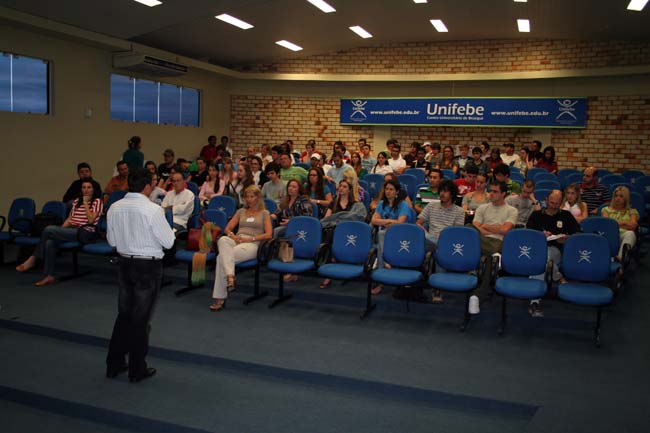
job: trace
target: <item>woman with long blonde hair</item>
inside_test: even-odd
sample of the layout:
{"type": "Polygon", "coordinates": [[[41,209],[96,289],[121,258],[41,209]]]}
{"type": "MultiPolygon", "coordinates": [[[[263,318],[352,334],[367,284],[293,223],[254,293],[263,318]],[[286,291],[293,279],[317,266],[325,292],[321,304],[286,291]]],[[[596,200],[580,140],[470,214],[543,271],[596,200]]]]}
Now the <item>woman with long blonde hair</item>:
{"type": "Polygon", "coordinates": [[[628,244],[631,249],[636,243],[636,236],[635,232],[638,226],[639,212],[630,206],[630,193],[627,187],[623,186],[618,186],[614,191],[610,205],[604,208],[601,212],[602,216],[612,218],[619,224],[620,234],[620,246],[618,256],[619,260],[622,259],[624,246],[628,244]]]}
{"type": "Polygon", "coordinates": [[[568,185],[565,189],[565,199],[561,209],[568,210],[572,214],[578,223],[579,223],[588,217],[588,209],[586,203],[581,200],[581,192],[580,185],[576,183],[568,185]]]}

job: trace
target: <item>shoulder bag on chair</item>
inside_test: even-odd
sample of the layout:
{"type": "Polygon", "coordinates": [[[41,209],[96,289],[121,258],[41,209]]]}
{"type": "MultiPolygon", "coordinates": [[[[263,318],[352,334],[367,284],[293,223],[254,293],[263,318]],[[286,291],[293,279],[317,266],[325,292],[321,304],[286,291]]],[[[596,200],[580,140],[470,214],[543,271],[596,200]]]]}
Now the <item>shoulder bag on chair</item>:
{"type": "Polygon", "coordinates": [[[285,238],[283,239],[279,239],[278,259],[283,262],[293,262],[294,258],[294,249],[290,238],[285,238]]]}

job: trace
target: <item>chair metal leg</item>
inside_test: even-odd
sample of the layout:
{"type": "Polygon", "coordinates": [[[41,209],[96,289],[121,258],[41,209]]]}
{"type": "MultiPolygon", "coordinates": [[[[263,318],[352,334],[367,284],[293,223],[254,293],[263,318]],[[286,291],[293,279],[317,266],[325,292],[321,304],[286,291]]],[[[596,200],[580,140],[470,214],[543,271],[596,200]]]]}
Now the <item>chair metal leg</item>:
{"type": "Polygon", "coordinates": [[[464,314],[464,319],[462,323],[459,328],[460,332],[464,332],[469,324],[470,320],[471,320],[471,316],[469,312],[469,305],[470,299],[472,292],[469,292],[466,297],[465,309],[464,314]]]}
{"type": "Polygon", "coordinates": [[[361,320],[365,319],[376,307],[376,304],[372,303],[372,291],[371,293],[372,286],[372,282],[370,279],[368,282],[367,288],[366,305],[365,309],[360,317],[361,320]]]}
{"type": "Polygon", "coordinates": [[[504,334],[506,325],[507,317],[507,308],[506,306],[507,302],[507,298],[504,296],[502,296],[501,322],[498,331],[498,335],[500,336],[504,334]]]}
{"type": "Polygon", "coordinates": [[[597,312],[597,316],[596,325],[594,331],[594,343],[597,348],[601,347],[600,338],[600,327],[601,321],[602,311],[601,307],[598,307],[597,312]]]}
{"type": "Polygon", "coordinates": [[[268,291],[260,292],[260,283],[259,279],[260,269],[259,265],[254,268],[254,291],[253,295],[245,299],[242,304],[247,305],[251,303],[268,295],[268,291]]]}
{"type": "Polygon", "coordinates": [[[78,255],[79,251],[73,249],[72,253],[72,257],[73,269],[72,274],[61,276],[56,279],[60,282],[65,281],[82,277],[91,274],[91,271],[79,272],[79,264],[78,255]]]}
{"type": "Polygon", "coordinates": [[[268,308],[273,308],[281,303],[282,303],[291,298],[292,298],[293,294],[292,293],[284,294],[284,274],[280,273],[279,276],[279,281],[278,298],[271,302],[268,306],[268,308]]]}

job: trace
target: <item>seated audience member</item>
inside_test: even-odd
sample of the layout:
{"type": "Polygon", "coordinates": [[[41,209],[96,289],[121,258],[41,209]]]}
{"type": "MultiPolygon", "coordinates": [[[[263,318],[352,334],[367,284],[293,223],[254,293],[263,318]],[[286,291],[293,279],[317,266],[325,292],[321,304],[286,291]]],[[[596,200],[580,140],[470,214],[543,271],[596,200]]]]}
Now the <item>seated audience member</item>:
{"type": "Polygon", "coordinates": [[[190,174],[189,168],[190,166],[190,162],[183,158],[178,158],[177,161],[176,167],[178,167],[179,172],[182,174],[185,181],[189,180],[190,174]]]}
{"type": "Polygon", "coordinates": [[[278,145],[271,147],[271,153],[270,153],[272,160],[271,162],[275,163],[279,165],[280,163],[280,158],[283,153],[283,147],[279,145],[278,145]]]}
{"type": "Polygon", "coordinates": [[[83,182],[88,181],[92,183],[94,192],[95,191],[98,195],[102,190],[98,182],[95,181],[92,177],[92,171],[90,166],[87,162],[82,162],[77,165],[77,172],[79,179],[72,182],[63,197],[63,201],[67,204],[71,204],[71,202],[80,196],[83,182]]]}
{"type": "Polygon", "coordinates": [[[367,171],[363,166],[361,162],[361,155],[357,152],[352,152],[350,161],[350,165],[354,170],[356,172],[357,178],[363,178],[367,173],[367,171]]]}
{"type": "Polygon", "coordinates": [[[527,147],[522,147],[519,152],[519,159],[514,162],[512,166],[519,169],[522,175],[525,175],[528,169],[534,167],[533,162],[529,158],[529,151],[527,147]]]}
{"type": "Polygon", "coordinates": [[[217,195],[228,194],[232,188],[231,187],[237,183],[237,179],[238,173],[234,169],[234,165],[232,160],[229,156],[225,156],[221,158],[221,167],[219,171],[219,186],[217,190],[217,195]]]}
{"type": "Polygon", "coordinates": [[[513,143],[504,143],[505,152],[500,155],[503,163],[509,166],[515,166],[520,160],[519,155],[514,152],[515,148],[513,143]]]}
{"type": "MultiPolygon", "coordinates": [[[[333,147],[333,151],[332,154],[336,152],[339,152],[342,156],[343,159],[345,163],[348,163],[351,157],[351,154],[347,149],[343,142],[339,140],[338,140],[334,143],[333,147]]],[[[333,165],[332,161],[329,162],[333,165]]]]}
{"type": "Polygon", "coordinates": [[[426,173],[429,169],[429,163],[426,161],[425,156],[426,155],[425,151],[423,147],[419,147],[416,154],[416,158],[411,162],[410,167],[412,168],[416,168],[424,170],[426,173]]]}
{"type": "Polygon", "coordinates": [[[171,210],[173,218],[173,226],[174,232],[181,230],[185,230],[187,227],[187,223],[194,210],[194,195],[190,190],[185,188],[185,182],[181,173],[175,173],[170,176],[173,187],[173,189],[166,194],[161,206],[165,209],[169,208],[171,210]]]}
{"type": "Polygon", "coordinates": [[[232,184],[233,189],[239,196],[239,202],[243,204],[243,195],[247,187],[255,184],[253,175],[250,166],[247,162],[243,161],[238,164],[237,178],[232,184]]]}
{"type": "Polygon", "coordinates": [[[154,161],[147,161],[144,165],[145,170],[151,174],[158,174],[157,167],[154,161]]]}
{"type": "Polygon", "coordinates": [[[310,139],[305,146],[305,149],[300,156],[300,162],[304,163],[306,164],[310,162],[311,156],[316,150],[316,148],[315,150],[316,144],[315,140],[311,139],[310,139]]]}
{"type": "MultiPolygon", "coordinates": [[[[528,220],[533,211],[541,210],[541,204],[535,196],[534,194],[535,182],[531,179],[526,179],[524,182],[523,187],[520,193],[516,195],[509,195],[506,199],[507,204],[517,209],[518,215],[516,226],[522,227],[526,226],[528,220]]],[[[544,196],[542,199],[546,199],[544,196]]]]}
{"type": "Polygon", "coordinates": [[[343,173],[348,170],[353,170],[353,168],[345,162],[343,158],[343,154],[339,152],[335,152],[332,156],[332,162],[333,164],[330,170],[327,172],[326,177],[328,180],[337,184],[343,179],[343,173]]]}
{"type": "Polygon", "coordinates": [[[96,226],[103,211],[103,202],[100,197],[101,191],[95,190],[91,180],[87,179],[81,182],[81,193],[72,203],[70,214],[61,226],[50,225],[43,230],[40,241],[33,255],[15,269],[20,272],[24,272],[36,266],[37,259],[44,261],[44,277],[34,284],[37,286],[42,286],[56,283],[54,272],[56,258],[60,241],[77,241],[79,230],[86,230],[94,232],[94,227],[88,226],[96,226]]]}
{"type": "Polygon", "coordinates": [[[208,144],[203,146],[200,152],[200,157],[204,160],[206,164],[208,164],[216,159],[217,153],[217,139],[215,135],[210,135],[208,138],[208,144]]]}
{"type": "MultiPolygon", "coordinates": [[[[401,185],[396,178],[384,179],[383,189],[383,199],[379,202],[371,220],[371,225],[378,228],[377,247],[377,257],[379,269],[384,267],[383,254],[383,247],[385,234],[385,230],[393,224],[402,223],[406,222],[410,212],[407,203],[400,198],[401,185]]],[[[382,289],[382,285],[377,285],[372,290],[372,294],[376,294],[380,293],[382,289]]]]}
{"type": "Polygon", "coordinates": [[[167,192],[162,188],[158,186],[159,181],[158,180],[158,176],[157,173],[151,174],[151,192],[149,195],[149,199],[160,206],[167,192]]]}
{"type": "Polygon", "coordinates": [[[639,212],[630,206],[630,193],[627,187],[623,186],[619,186],[614,189],[613,197],[609,206],[602,209],[602,216],[614,219],[619,224],[620,230],[620,245],[618,257],[621,261],[623,254],[624,246],[627,245],[631,248],[635,245],[637,240],[635,232],[638,226],[639,212]]]}
{"type": "Polygon", "coordinates": [[[472,159],[466,162],[465,169],[466,171],[469,167],[474,166],[477,168],[478,174],[483,174],[487,176],[488,170],[487,165],[481,158],[482,153],[480,147],[474,147],[472,150],[472,159]]]}
{"type": "Polygon", "coordinates": [[[369,174],[375,166],[377,162],[375,158],[371,156],[371,146],[367,142],[365,138],[358,139],[358,147],[361,153],[361,162],[363,167],[369,174]]]}
{"type": "Polygon", "coordinates": [[[197,170],[190,173],[189,181],[196,183],[199,188],[202,186],[208,176],[207,165],[206,161],[202,157],[196,158],[196,166],[197,170]]]}
{"type": "Polygon", "coordinates": [[[543,168],[549,172],[557,175],[558,170],[558,166],[556,160],[555,150],[553,146],[547,146],[544,150],[541,159],[537,163],[536,167],[543,168]]]}
{"type": "Polygon", "coordinates": [[[317,152],[315,152],[315,153],[311,155],[310,162],[311,160],[311,167],[309,168],[318,168],[322,169],[325,176],[326,176],[329,171],[332,167],[328,164],[325,164],[325,157],[321,154],[317,152]]]}
{"type": "Polygon", "coordinates": [[[287,182],[292,179],[298,179],[301,184],[307,181],[307,172],[304,168],[297,166],[292,166],[291,155],[287,153],[283,153],[279,158],[281,170],[280,172],[280,176],[283,180],[287,182]]]}
{"type": "Polygon", "coordinates": [[[597,171],[595,167],[589,167],[584,170],[583,177],[583,181],[581,185],[581,195],[582,199],[587,205],[588,211],[590,215],[596,215],[598,212],[598,208],[602,205],[610,202],[611,196],[608,188],[604,185],[598,183],[596,173],[597,171]]]}
{"type": "Polygon", "coordinates": [[[581,199],[581,193],[579,184],[575,183],[567,186],[565,189],[565,198],[561,208],[570,212],[574,217],[578,223],[580,223],[589,216],[587,206],[581,199]]]}
{"type": "Polygon", "coordinates": [[[404,160],[406,161],[406,166],[411,167],[413,162],[417,159],[417,152],[420,147],[421,149],[421,145],[419,142],[415,141],[413,142],[412,142],[408,153],[404,156],[404,160]]]}
{"type": "Polygon", "coordinates": [[[256,155],[257,156],[262,160],[262,169],[265,169],[267,164],[271,162],[273,162],[273,157],[272,157],[270,152],[269,145],[267,144],[262,144],[260,151],[261,152],[256,155]]]}
{"type": "Polygon", "coordinates": [[[141,138],[138,136],[134,136],[129,139],[128,144],[128,149],[123,153],[122,158],[127,164],[130,171],[133,171],[139,168],[142,168],[144,163],[144,155],[141,150],[141,138]]]}
{"type": "Polygon", "coordinates": [[[262,186],[263,199],[270,199],[274,201],[278,207],[285,196],[287,183],[280,178],[280,165],[273,163],[269,163],[265,169],[265,173],[269,181],[262,186]]]}
{"type": "MultiPolygon", "coordinates": [[[[380,202],[384,199],[384,190],[382,187],[379,192],[375,198],[371,202],[369,207],[371,210],[375,210],[380,202]]],[[[407,206],[413,208],[413,204],[411,201],[405,188],[401,187],[400,191],[398,193],[400,200],[406,202],[407,206]]],[[[387,173],[384,177],[384,182],[390,179],[397,181],[399,183],[398,176],[394,173],[387,173]]]]}
{"type": "Polygon", "coordinates": [[[471,160],[471,158],[469,155],[469,147],[467,144],[463,144],[459,146],[460,154],[455,157],[455,161],[460,171],[464,172],[465,166],[467,162],[471,160]]]}
{"type": "Polygon", "coordinates": [[[529,160],[534,168],[536,167],[538,162],[542,159],[543,155],[541,151],[542,146],[542,142],[538,140],[534,140],[528,145],[529,153],[529,160]]]}
{"type": "Polygon", "coordinates": [[[329,186],[325,183],[323,173],[320,168],[311,168],[308,173],[308,180],[305,184],[305,194],[309,197],[311,204],[317,204],[319,209],[319,215],[315,216],[322,219],[322,217],[332,201],[332,193],[329,186]]]}
{"type": "Polygon", "coordinates": [[[199,191],[199,199],[201,203],[204,207],[207,207],[211,198],[216,195],[219,188],[219,173],[213,162],[208,167],[208,176],[199,191]]]}
{"type": "Polygon", "coordinates": [[[235,266],[239,263],[255,258],[261,242],[272,238],[272,225],[269,212],[265,208],[260,189],[255,184],[246,188],[244,192],[244,207],[240,208],[230,220],[224,230],[224,236],[219,237],[218,244],[219,255],[217,255],[213,296],[214,301],[209,308],[213,311],[219,311],[225,308],[228,292],[235,290],[236,285],[235,274],[235,266]],[[232,232],[237,228],[237,233],[232,232]]]}
{"type": "Polygon", "coordinates": [[[261,158],[257,156],[250,157],[250,165],[254,180],[255,184],[261,188],[268,180],[268,179],[262,168],[263,164],[261,158]]]}
{"type": "Polygon", "coordinates": [[[357,200],[363,203],[365,202],[365,194],[367,193],[359,184],[358,178],[355,171],[351,169],[344,171],[342,180],[346,180],[352,186],[353,193],[357,200]]]}
{"type": "Polygon", "coordinates": [[[115,191],[128,191],[128,179],[129,169],[127,163],[123,161],[118,161],[116,165],[118,175],[113,177],[108,183],[105,190],[104,195],[104,204],[106,204],[111,193],[115,191]]]}
{"type": "Polygon", "coordinates": [[[174,151],[171,149],[166,149],[163,153],[164,162],[158,166],[158,175],[161,180],[167,181],[171,171],[172,167],[174,167],[174,151]]]}
{"type": "Polygon", "coordinates": [[[453,170],[454,174],[458,173],[459,168],[454,158],[454,149],[450,146],[444,146],[442,153],[442,156],[438,165],[438,168],[443,169],[449,169],[453,170]]]}
{"type": "MultiPolygon", "coordinates": [[[[390,158],[388,162],[393,171],[398,175],[403,173],[407,167],[406,161],[402,158],[401,151],[401,146],[393,139],[387,141],[393,140],[392,146],[390,149],[390,158]]],[[[388,141],[387,144],[388,147],[388,141]]]]}
{"type": "Polygon", "coordinates": [[[384,175],[389,173],[393,173],[393,169],[390,165],[388,161],[388,157],[387,153],[382,151],[378,153],[377,157],[377,161],[375,165],[370,172],[373,174],[380,174],[384,175]]]}
{"type": "Polygon", "coordinates": [[[489,142],[486,141],[482,141],[479,146],[481,150],[481,158],[483,161],[487,161],[487,160],[490,156],[490,146],[489,142]]]}
{"type": "Polygon", "coordinates": [[[501,163],[495,167],[493,171],[494,179],[499,182],[504,182],[508,189],[509,194],[519,194],[521,191],[521,187],[519,183],[514,181],[510,179],[510,168],[505,164],[501,163]]]}
{"type": "Polygon", "coordinates": [[[490,156],[487,158],[485,160],[488,172],[488,176],[491,176],[494,180],[493,173],[497,166],[503,164],[500,154],[500,150],[495,146],[490,152],[490,156]]]}
{"type": "Polygon", "coordinates": [[[478,174],[478,169],[475,165],[471,165],[465,169],[463,177],[454,181],[458,188],[458,195],[463,196],[470,192],[473,192],[476,188],[476,178],[478,174]]]}
{"type": "Polygon", "coordinates": [[[468,215],[473,215],[476,210],[480,205],[485,204],[489,201],[488,193],[486,192],[487,178],[485,174],[477,174],[475,181],[475,190],[464,195],[461,206],[468,215]]]}
{"type": "Polygon", "coordinates": [[[440,202],[440,186],[442,179],[442,174],[440,170],[434,168],[428,174],[429,185],[425,187],[420,187],[417,192],[414,203],[414,208],[417,214],[420,214],[427,205],[432,202],[440,202]]]}
{"type": "Polygon", "coordinates": [[[353,192],[352,185],[345,179],[339,182],[336,198],[329,205],[324,217],[321,221],[323,227],[334,227],[338,221],[364,221],[367,215],[367,211],[364,205],[358,200],[353,192]]]}
{"type": "Polygon", "coordinates": [[[434,168],[439,165],[441,157],[441,145],[435,141],[433,144],[429,144],[430,151],[426,154],[425,158],[429,163],[429,167],[434,168]]]}
{"type": "MultiPolygon", "coordinates": [[[[489,196],[490,203],[479,206],[475,213],[472,225],[480,232],[481,246],[481,253],[487,260],[491,260],[493,254],[501,252],[504,235],[513,228],[517,221],[517,210],[506,203],[507,187],[504,182],[496,181],[490,185],[489,196]]],[[[484,297],[490,285],[489,270],[487,266],[485,272],[482,277],[482,281],[481,285],[470,298],[469,309],[470,314],[478,314],[480,311],[480,302],[479,298],[484,297]]]]}
{"type": "MultiPolygon", "coordinates": [[[[535,230],[542,231],[547,238],[550,236],[560,236],[559,238],[548,241],[548,260],[553,261],[552,277],[553,281],[561,283],[566,282],[559,270],[558,264],[561,262],[561,253],[563,244],[569,236],[580,231],[580,227],[578,223],[569,211],[561,209],[563,195],[560,190],[553,190],[548,196],[546,200],[546,208],[534,211],[529,218],[526,227],[535,230]]],[[[529,312],[533,317],[543,317],[543,312],[541,305],[541,298],[530,301],[529,312]]],[[[535,278],[544,279],[544,273],[533,277],[535,278]]]]}

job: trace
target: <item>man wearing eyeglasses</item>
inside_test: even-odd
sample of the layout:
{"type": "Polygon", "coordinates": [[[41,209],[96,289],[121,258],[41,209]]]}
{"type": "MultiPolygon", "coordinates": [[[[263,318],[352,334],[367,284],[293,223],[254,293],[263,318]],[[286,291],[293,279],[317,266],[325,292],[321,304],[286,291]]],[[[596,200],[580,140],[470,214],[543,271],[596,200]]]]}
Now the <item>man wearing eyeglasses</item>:
{"type": "Polygon", "coordinates": [[[173,226],[174,232],[181,230],[185,230],[187,227],[187,223],[194,209],[194,195],[190,190],[185,188],[185,182],[181,173],[175,173],[171,175],[171,179],[173,188],[165,197],[161,206],[165,209],[170,208],[173,216],[173,226]]]}

